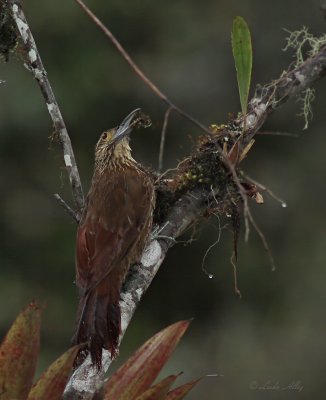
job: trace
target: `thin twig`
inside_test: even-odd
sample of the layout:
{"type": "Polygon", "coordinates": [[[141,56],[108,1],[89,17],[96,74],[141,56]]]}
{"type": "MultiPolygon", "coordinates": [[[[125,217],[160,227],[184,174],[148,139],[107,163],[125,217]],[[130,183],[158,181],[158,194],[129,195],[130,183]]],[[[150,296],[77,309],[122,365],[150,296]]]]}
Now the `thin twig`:
{"type": "Polygon", "coordinates": [[[80,219],[78,214],[66,203],[58,193],[57,193],[53,195],[54,197],[59,203],[74,220],[78,223],[79,223],[80,219]]]}
{"type": "Polygon", "coordinates": [[[209,134],[212,132],[204,125],[196,119],[179,107],[172,102],[144,73],[140,68],[133,60],[118,40],[113,34],[100,20],[84,3],[82,0],[75,0],[83,10],[90,18],[103,32],[106,36],[113,44],[125,60],[142,81],[163,101],[172,109],[191,122],[199,128],[209,134]]]}
{"type": "MultiPolygon", "coordinates": [[[[211,273],[209,273],[205,266],[206,259],[211,250],[220,242],[222,228],[221,227],[220,218],[217,213],[213,213],[217,219],[218,221],[218,236],[215,242],[209,246],[207,250],[206,250],[202,261],[201,268],[202,270],[210,279],[214,277],[215,276],[211,273]]],[[[215,225],[213,225],[214,227],[215,229],[215,225]]]]}
{"type": "Polygon", "coordinates": [[[253,217],[249,208],[248,209],[248,217],[250,221],[250,222],[254,228],[261,240],[264,248],[268,256],[271,266],[272,271],[274,271],[277,269],[276,268],[273,256],[270,248],[265,236],[257,224],[253,217]]]}
{"type": "MultiPolygon", "coordinates": [[[[168,173],[179,170],[181,166],[182,165],[188,161],[188,158],[186,158],[178,163],[178,165],[174,168],[170,168],[166,170],[160,175],[157,178],[155,182],[156,185],[159,181],[160,182],[165,180],[163,179],[168,173]]],[[[169,181],[169,179],[165,179],[168,181],[169,181]]]]}
{"type": "Polygon", "coordinates": [[[48,78],[35,42],[19,1],[10,0],[10,9],[12,16],[25,48],[28,69],[33,75],[38,84],[45,101],[46,105],[54,126],[55,130],[58,135],[63,152],[65,165],[69,176],[74,202],[77,209],[77,214],[80,214],[84,205],[84,197],[81,183],[70,139],[60,110],[48,78]]]}
{"type": "Polygon", "coordinates": [[[250,231],[249,218],[249,209],[248,200],[247,196],[246,196],[242,198],[244,198],[243,211],[244,215],[245,231],[245,242],[248,242],[249,238],[250,231]]]}
{"type": "Polygon", "coordinates": [[[283,208],[285,208],[287,207],[287,203],[282,199],[278,196],[271,190],[269,188],[262,184],[250,177],[246,174],[242,172],[242,176],[247,180],[255,185],[260,189],[267,192],[268,194],[278,202],[280,203],[283,208]]]}
{"type": "Polygon", "coordinates": [[[240,300],[242,297],[241,291],[239,290],[238,283],[238,279],[236,262],[235,258],[235,254],[234,250],[231,256],[230,261],[230,262],[233,268],[234,285],[234,289],[236,296],[238,296],[240,300]]]}
{"type": "Polygon", "coordinates": [[[280,136],[289,137],[298,138],[299,136],[298,134],[286,132],[270,131],[261,131],[261,130],[257,132],[257,135],[260,136],[264,135],[265,136],[280,136]]]}
{"type": "MultiPolygon", "coordinates": [[[[239,193],[243,202],[243,211],[245,227],[245,233],[244,238],[245,236],[245,242],[248,242],[249,238],[250,230],[250,226],[248,216],[248,211],[249,207],[248,202],[248,197],[246,192],[239,179],[233,166],[230,161],[226,158],[227,162],[228,160],[228,165],[232,174],[233,179],[239,191],[239,193]]],[[[229,197],[232,198],[232,197],[229,192],[229,197]]]]}
{"type": "Polygon", "coordinates": [[[164,117],[162,129],[161,133],[161,137],[159,153],[158,164],[158,173],[161,173],[163,168],[163,160],[165,144],[166,133],[169,117],[172,110],[172,109],[170,106],[166,111],[164,117]]]}

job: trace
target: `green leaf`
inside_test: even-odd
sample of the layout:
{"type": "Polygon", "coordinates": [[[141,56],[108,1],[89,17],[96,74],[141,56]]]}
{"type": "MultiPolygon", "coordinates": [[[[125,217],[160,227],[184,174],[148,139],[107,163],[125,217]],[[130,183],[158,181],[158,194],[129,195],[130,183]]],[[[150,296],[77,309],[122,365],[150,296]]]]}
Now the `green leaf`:
{"type": "Polygon", "coordinates": [[[185,384],[176,388],[169,392],[165,399],[166,400],[182,400],[193,388],[200,380],[201,379],[197,379],[197,380],[192,381],[185,384]]]}
{"type": "Polygon", "coordinates": [[[71,373],[73,364],[79,349],[79,346],[75,346],[67,351],[60,357],[50,365],[46,371],[42,374],[38,381],[34,384],[28,397],[28,400],[60,400],[64,391],[66,384],[71,373]]]}
{"type": "Polygon", "coordinates": [[[232,39],[232,48],[235,65],[237,73],[237,79],[238,83],[241,107],[243,115],[245,115],[247,111],[248,96],[250,87],[251,76],[252,66],[252,52],[251,37],[249,29],[247,24],[243,18],[238,16],[233,20],[232,39]]]}
{"type": "Polygon", "coordinates": [[[35,372],[40,342],[40,330],[41,310],[37,304],[31,303],[19,314],[6,336],[0,348],[0,378],[1,400],[26,399],[32,383],[35,372]]]}
{"type": "Polygon", "coordinates": [[[173,384],[179,375],[170,375],[155,385],[151,387],[147,390],[141,395],[136,398],[135,400],[165,400],[167,394],[170,388],[173,384]]]}
{"type": "Polygon", "coordinates": [[[159,332],[138,349],[135,354],[112,375],[105,386],[104,395],[104,399],[109,400],[131,400],[144,393],[150,387],[164,365],[170,357],[189,325],[190,321],[180,321],[159,332]]]}

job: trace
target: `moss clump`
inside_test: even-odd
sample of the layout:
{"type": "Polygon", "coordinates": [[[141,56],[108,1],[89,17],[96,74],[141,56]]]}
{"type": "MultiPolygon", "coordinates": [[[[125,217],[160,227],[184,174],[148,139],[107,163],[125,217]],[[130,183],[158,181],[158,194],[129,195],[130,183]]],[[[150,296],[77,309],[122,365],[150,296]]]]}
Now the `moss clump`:
{"type": "Polygon", "coordinates": [[[164,220],[171,206],[182,196],[193,189],[202,190],[207,193],[207,197],[208,207],[207,216],[213,213],[226,214],[230,214],[234,204],[238,203],[241,196],[238,194],[238,190],[233,180],[232,175],[224,162],[221,152],[221,143],[231,147],[233,143],[232,137],[228,136],[227,142],[225,142],[225,134],[210,136],[206,135],[198,139],[197,145],[190,156],[181,162],[174,175],[171,179],[162,179],[157,181],[156,189],[157,197],[157,204],[155,214],[155,222],[159,223],[164,220]]]}

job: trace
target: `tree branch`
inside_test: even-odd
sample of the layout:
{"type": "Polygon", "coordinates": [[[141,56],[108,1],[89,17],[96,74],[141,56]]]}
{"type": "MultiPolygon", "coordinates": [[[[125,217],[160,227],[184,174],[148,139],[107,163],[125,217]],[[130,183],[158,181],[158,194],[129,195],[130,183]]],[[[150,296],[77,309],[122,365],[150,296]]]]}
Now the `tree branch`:
{"type": "Polygon", "coordinates": [[[284,74],[278,79],[259,89],[254,97],[250,101],[245,123],[243,116],[236,121],[241,126],[245,126],[246,130],[245,139],[243,143],[244,147],[250,141],[260,128],[271,113],[282,104],[291,98],[295,97],[299,93],[310,87],[319,79],[325,76],[326,72],[326,46],[324,46],[316,55],[308,59],[296,68],[284,74]]]}
{"type": "MultiPolygon", "coordinates": [[[[201,190],[194,190],[193,192],[186,194],[178,200],[176,205],[171,210],[165,223],[159,228],[154,230],[152,239],[145,249],[140,264],[133,266],[130,271],[127,278],[122,291],[120,304],[121,310],[121,329],[120,344],[133,315],[143,295],[150,285],[159,268],[164,260],[168,250],[174,243],[176,238],[201,217],[202,213],[206,211],[207,203],[207,199],[213,195],[201,190]]],[[[103,383],[104,375],[112,361],[107,351],[104,351],[102,358],[102,370],[100,373],[93,367],[89,356],[79,368],[75,371],[66,387],[65,392],[64,399],[91,399],[95,391],[103,383]]]]}
{"type": "Polygon", "coordinates": [[[80,218],[78,214],[64,201],[58,193],[55,193],[53,196],[59,203],[67,213],[69,215],[74,219],[76,223],[79,223],[80,218]]]}
{"type": "Polygon", "coordinates": [[[45,101],[49,113],[52,120],[55,131],[57,134],[63,151],[64,161],[69,178],[75,205],[77,210],[76,213],[78,218],[84,206],[84,196],[75,158],[70,139],[60,110],[48,78],[35,42],[19,1],[9,0],[9,5],[11,14],[24,46],[27,64],[26,65],[28,69],[33,75],[38,84],[45,101]]]}
{"type": "MultiPolygon", "coordinates": [[[[162,224],[158,238],[153,238],[144,251],[141,264],[133,267],[127,278],[122,292],[120,305],[122,310],[122,328],[121,341],[133,315],[143,295],[151,283],[166,255],[168,250],[174,243],[176,238],[180,235],[206,212],[211,200],[219,192],[218,185],[212,194],[210,190],[202,188],[196,188],[185,194],[176,201],[162,224]]],[[[286,101],[292,98],[300,92],[310,86],[317,80],[325,75],[326,69],[326,48],[323,48],[317,55],[307,60],[294,70],[282,75],[279,79],[267,85],[251,99],[245,125],[246,129],[243,135],[242,147],[251,140],[258,131],[270,113],[279,107],[286,101]]],[[[94,393],[103,381],[103,377],[111,363],[110,355],[106,351],[103,355],[103,371],[99,374],[93,369],[89,358],[75,371],[66,388],[64,399],[91,399],[94,393]]],[[[235,125],[244,127],[244,116],[230,122],[229,126],[235,125]]],[[[232,135],[232,131],[223,132],[232,135]]]]}

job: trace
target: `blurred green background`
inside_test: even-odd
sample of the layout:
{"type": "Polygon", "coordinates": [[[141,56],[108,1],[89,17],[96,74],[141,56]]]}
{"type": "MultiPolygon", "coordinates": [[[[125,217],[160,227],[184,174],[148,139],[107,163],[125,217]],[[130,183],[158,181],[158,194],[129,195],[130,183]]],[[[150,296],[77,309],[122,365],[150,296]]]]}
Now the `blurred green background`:
{"type": "MultiPolygon", "coordinates": [[[[209,280],[201,268],[203,256],[218,234],[218,221],[213,219],[202,224],[196,241],[187,246],[179,244],[172,249],[136,313],[122,346],[118,365],[151,335],[176,320],[194,317],[190,329],[163,374],[185,371],[180,382],[204,375],[219,374],[204,379],[188,399],[261,399],[322,398],[325,391],[326,348],[325,343],[325,283],[326,279],[325,190],[325,134],[326,80],[317,83],[316,99],[313,105],[314,117],[307,131],[302,131],[305,122],[299,117],[300,103],[292,101],[270,117],[263,130],[296,133],[299,138],[260,136],[243,167],[248,174],[274,190],[289,204],[285,209],[266,195],[263,207],[252,203],[253,213],[269,241],[278,269],[273,273],[261,243],[253,229],[248,244],[240,243],[238,272],[239,286],[243,296],[241,301],[234,296],[232,268],[229,261],[232,250],[232,233],[228,230],[223,230],[221,241],[208,255],[205,266],[215,277],[209,280]],[[275,389],[266,389],[269,382],[275,389]]],[[[0,87],[0,208],[1,212],[0,333],[2,337],[17,313],[33,298],[47,305],[43,315],[41,369],[67,348],[72,332],[77,300],[74,278],[74,245],[76,226],[51,196],[57,191],[71,204],[71,194],[59,146],[51,141],[52,126],[37,85],[17,57],[11,56],[9,64],[0,63],[0,79],[5,81],[0,87]]],[[[292,60],[292,54],[283,52],[286,34],[283,28],[294,30],[306,25],[316,35],[322,34],[326,27],[319,1],[274,0],[216,1],[176,0],[156,1],[92,0],[87,3],[111,29],[144,71],[176,103],[205,124],[226,122],[229,113],[237,113],[240,109],[230,41],[231,22],[236,15],[242,15],[250,25],[254,52],[253,84],[263,84],[279,76],[292,60]]],[[[135,159],[156,169],[160,134],[165,107],[134,74],[103,35],[80,10],[73,0],[24,1],[24,7],[71,136],[83,183],[86,193],[92,173],[94,145],[101,131],[117,124],[132,109],[140,107],[153,118],[153,127],[133,135],[132,142],[135,159]]],[[[188,122],[173,114],[168,127],[164,168],[172,167],[192,149],[192,139],[201,133],[188,122]]]]}

